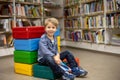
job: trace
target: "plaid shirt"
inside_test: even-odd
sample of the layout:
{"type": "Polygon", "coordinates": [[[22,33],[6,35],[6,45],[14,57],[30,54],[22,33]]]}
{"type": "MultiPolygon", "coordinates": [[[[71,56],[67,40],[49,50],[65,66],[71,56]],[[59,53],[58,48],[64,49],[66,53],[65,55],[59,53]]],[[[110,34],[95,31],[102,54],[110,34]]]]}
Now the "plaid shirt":
{"type": "Polygon", "coordinates": [[[58,52],[57,45],[57,41],[55,36],[54,39],[54,43],[52,43],[52,41],[48,38],[46,34],[43,34],[40,39],[39,43],[38,56],[38,61],[44,56],[53,56],[57,54],[58,52]]]}

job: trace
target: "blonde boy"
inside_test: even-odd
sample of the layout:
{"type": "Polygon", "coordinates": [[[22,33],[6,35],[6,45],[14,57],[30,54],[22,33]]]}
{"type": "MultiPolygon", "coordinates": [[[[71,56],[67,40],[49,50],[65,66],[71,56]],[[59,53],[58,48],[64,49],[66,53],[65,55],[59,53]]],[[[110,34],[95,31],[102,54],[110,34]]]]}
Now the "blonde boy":
{"type": "Polygon", "coordinates": [[[45,34],[42,35],[40,39],[38,53],[38,61],[40,65],[46,65],[50,67],[55,75],[59,75],[65,80],[74,80],[75,76],[82,76],[82,77],[86,76],[87,72],[87,71],[84,70],[79,67],[76,62],[74,57],[71,52],[67,51],[66,51],[59,53],[58,52],[57,45],[57,41],[55,36],[54,35],[55,31],[56,32],[58,24],[59,24],[58,20],[55,18],[49,18],[45,20],[45,34]],[[67,72],[62,69],[59,65],[60,65],[63,59],[67,59],[68,62],[70,66],[72,73],[67,72]]]}

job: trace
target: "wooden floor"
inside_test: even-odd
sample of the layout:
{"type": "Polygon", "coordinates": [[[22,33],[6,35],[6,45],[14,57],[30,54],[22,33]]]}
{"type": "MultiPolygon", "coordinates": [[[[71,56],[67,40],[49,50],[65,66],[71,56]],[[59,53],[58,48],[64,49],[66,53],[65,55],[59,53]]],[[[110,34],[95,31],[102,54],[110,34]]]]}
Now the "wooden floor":
{"type": "MultiPolygon", "coordinates": [[[[77,78],[74,80],[120,80],[120,56],[113,55],[109,55],[109,53],[104,53],[106,54],[99,52],[95,52],[91,51],[72,48],[64,48],[61,50],[70,50],[74,55],[75,56],[80,58],[80,65],[89,72],[87,76],[85,77],[87,78],[77,78]]],[[[14,73],[14,65],[13,56],[8,56],[6,57],[0,57],[0,80],[46,80],[44,79],[43,79],[27,76],[19,74],[14,73]]]]}

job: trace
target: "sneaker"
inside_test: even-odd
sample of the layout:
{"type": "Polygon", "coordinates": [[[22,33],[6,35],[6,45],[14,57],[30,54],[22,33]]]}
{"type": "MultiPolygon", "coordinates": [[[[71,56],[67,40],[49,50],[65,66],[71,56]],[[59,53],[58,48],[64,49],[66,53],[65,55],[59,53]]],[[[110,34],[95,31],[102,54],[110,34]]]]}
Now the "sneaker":
{"type": "Polygon", "coordinates": [[[83,69],[79,67],[75,67],[73,68],[72,69],[72,73],[77,77],[84,77],[89,73],[83,69]]]}
{"type": "Polygon", "coordinates": [[[62,77],[63,80],[74,80],[75,77],[76,76],[68,72],[65,72],[63,76],[62,77]]]}

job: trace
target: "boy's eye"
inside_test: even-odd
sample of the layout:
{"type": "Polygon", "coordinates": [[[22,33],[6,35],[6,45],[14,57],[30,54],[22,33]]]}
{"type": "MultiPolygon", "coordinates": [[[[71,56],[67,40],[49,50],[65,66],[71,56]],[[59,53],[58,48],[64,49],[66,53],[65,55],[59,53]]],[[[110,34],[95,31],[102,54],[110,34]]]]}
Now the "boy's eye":
{"type": "Polygon", "coordinates": [[[49,26],[46,28],[50,28],[55,29],[55,27],[51,27],[49,26]]]}
{"type": "Polygon", "coordinates": [[[51,27],[54,29],[55,29],[55,27],[51,27]]]}
{"type": "Polygon", "coordinates": [[[50,28],[50,26],[47,27],[50,28]]]}

